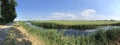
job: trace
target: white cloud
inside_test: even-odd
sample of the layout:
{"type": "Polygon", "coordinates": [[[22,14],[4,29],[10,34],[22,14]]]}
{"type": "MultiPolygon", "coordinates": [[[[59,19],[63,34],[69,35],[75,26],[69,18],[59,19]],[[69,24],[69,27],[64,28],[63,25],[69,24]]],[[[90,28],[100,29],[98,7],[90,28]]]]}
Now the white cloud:
{"type": "Polygon", "coordinates": [[[96,11],[93,9],[88,9],[84,10],[79,14],[84,17],[88,17],[96,14],[96,11]]]}
{"type": "Polygon", "coordinates": [[[50,15],[49,18],[56,19],[76,19],[78,17],[74,14],[70,13],[52,13],[51,17],[50,15]]]}
{"type": "Polygon", "coordinates": [[[93,9],[88,9],[81,11],[80,14],[76,14],[78,15],[71,13],[52,13],[51,17],[50,15],[49,18],[50,19],[60,19],[64,20],[65,19],[66,20],[67,19],[71,20],[72,19],[82,20],[80,19],[85,20],[95,20],[100,19],[98,20],[103,19],[105,19],[105,17],[100,14],[99,14],[93,9]]]}
{"type": "Polygon", "coordinates": [[[88,20],[99,20],[106,19],[103,15],[98,13],[96,10],[92,9],[85,9],[87,10],[82,10],[84,11],[80,12],[80,15],[83,19],[88,20]]]}
{"type": "MultiPolygon", "coordinates": [[[[104,15],[97,12],[96,10],[92,9],[87,9],[82,11],[78,14],[68,13],[62,13],[56,12],[51,14],[53,15],[50,15],[48,19],[57,20],[67,20],[65,19],[70,20],[101,20],[112,19],[114,19],[109,16],[104,15]]],[[[116,19],[118,19],[118,17],[113,17],[116,19]]]]}

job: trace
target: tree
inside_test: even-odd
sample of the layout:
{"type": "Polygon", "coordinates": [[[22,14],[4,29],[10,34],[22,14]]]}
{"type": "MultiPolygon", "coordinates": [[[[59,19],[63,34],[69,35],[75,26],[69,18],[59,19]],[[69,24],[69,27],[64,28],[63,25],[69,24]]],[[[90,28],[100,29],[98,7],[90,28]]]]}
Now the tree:
{"type": "Polygon", "coordinates": [[[10,0],[10,5],[11,13],[12,17],[11,15],[11,20],[9,21],[12,21],[13,23],[13,21],[17,16],[15,8],[17,6],[17,2],[16,4],[15,0],[10,0]]]}
{"type": "Polygon", "coordinates": [[[4,22],[2,23],[7,23],[15,21],[14,20],[17,16],[15,8],[17,6],[17,2],[16,4],[15,0],[1,0],[2,4],[1,2],[1,15],[2,19],[0,19],[4,22]]]}

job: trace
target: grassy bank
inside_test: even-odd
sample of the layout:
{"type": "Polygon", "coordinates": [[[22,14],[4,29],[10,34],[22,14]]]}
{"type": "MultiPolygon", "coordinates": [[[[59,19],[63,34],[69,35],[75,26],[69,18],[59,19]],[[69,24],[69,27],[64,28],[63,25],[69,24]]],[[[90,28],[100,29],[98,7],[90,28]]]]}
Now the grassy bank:
{"type": "Polygon", "coordinates": [[[80,30],[93,29],[98,28],[102,26],[120,26],[120,23],[117,21],[31,21],[32,24],[37,26],[49,29],[53,28],[51,29],[75,29],[80,30]]]}
{"type": "Polygon", "coordinates": [[[63,36],[63,33],[59,33],[55,30],[44,30],[32,27],[28,25],[23,22],[19,22],[19,24],[25,28],[30,34],[35,36],[39,38],[40,39],[41,39],[46,42],[46,45],[114,45],[119,44],[120,38],[119,40],[120,34],[120,28],[107,30],[108,31],[98,31],[94,34],[85,36],[84,35],[76,36],[78,37],[70,36],[63,36]]]}
{"type": "Polygon", "coordinates": [[[96,25],[109,24],[119,23],[120,21],[112,21],[106,20],[108,21],[100,20],[102,21],[98,20],[94,21],[96,20],[43,20],[41,21],[33,21],[31,22],[36,22],[37,24],[37,22],[41,23],[45,23],[46,22],[59,24],[66,25],[96,25]]]}

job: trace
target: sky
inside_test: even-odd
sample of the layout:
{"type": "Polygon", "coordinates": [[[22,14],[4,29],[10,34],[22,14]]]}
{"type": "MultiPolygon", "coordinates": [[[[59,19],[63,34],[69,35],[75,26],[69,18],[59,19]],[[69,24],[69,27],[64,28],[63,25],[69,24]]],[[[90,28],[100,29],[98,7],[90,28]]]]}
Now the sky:
{"type": "Polygon", "coordinates": [[[17,18],[14,20],[112,20],[110,19],[116,20],[120,20],[120,0],[33,0],[35,1],[31,0],[17,0],[15,1],[19,4],[18,5],[16,8],[17,14],[17,18]]]}

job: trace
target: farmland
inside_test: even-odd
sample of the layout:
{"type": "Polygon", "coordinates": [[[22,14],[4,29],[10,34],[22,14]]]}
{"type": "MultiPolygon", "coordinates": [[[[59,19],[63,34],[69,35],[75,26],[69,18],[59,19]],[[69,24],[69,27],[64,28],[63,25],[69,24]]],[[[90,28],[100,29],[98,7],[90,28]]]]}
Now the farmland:
{"type": "Polygon", "coordinates": [[[64,20],[56,21],[58,20],[54,21],[56,20],[52,21],[31,21],[32,24],[40,27],[51,29],[51,28],[56,29],[56,28],[59,29],[75,29],[80,30],[93,29],[98,28],[104,26],[120,26],[120,25],[119,21],[86,21],[72,20],[64,20]]]}
{"type": "Polygon", "coordinates": [[[54,23],[66,25],[95,25],[108,24],[119,23],[120,21],[116,21],[104,20],[106,21],[102,20],[43,20],[39,21],[31,21],[34,22],[38,23],[36,22],[42,23],[46,23],[44,22],[49,23],[54,23]]]}

